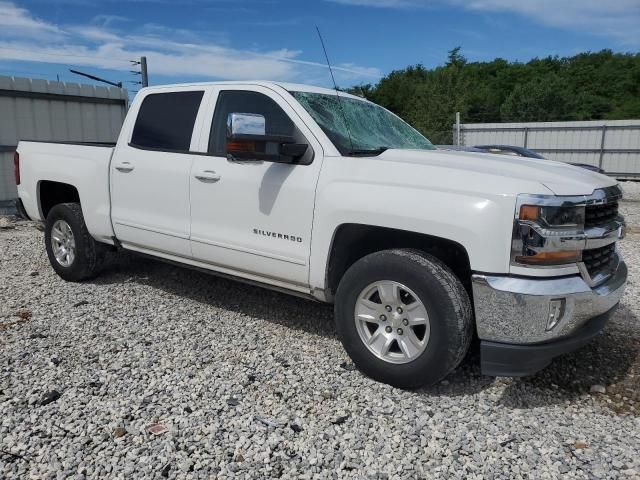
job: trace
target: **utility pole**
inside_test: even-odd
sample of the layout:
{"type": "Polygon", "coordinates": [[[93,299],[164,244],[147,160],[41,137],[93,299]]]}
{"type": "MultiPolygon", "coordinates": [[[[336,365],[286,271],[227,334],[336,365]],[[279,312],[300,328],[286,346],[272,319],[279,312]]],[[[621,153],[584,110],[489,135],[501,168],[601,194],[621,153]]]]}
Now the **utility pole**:
{"type": "Polygon", "coordinates": [[[460,112],[456,112],[456,145],[460,147],[461,142],[461,138],[460,119],[460,112]]]}
{"type": "Polygon", "coordinates": [[[143,88],[149,86],[148,79],[147,60],[146,56],[141,56],[139,61],[135,60],[130,61],[133,67],[135,68],[139,65],[141,70],[131,70],[130,72],[135,75],[140,75],[141,77],[139,81],[129,81],[134,84],[139,85],[143,88]]]}
{"type": "Polygon", "coordinates": [[[141,77],[142,87],[148,87],[149,83],[148,82],[147,59],[146,56],[142,56],[140,59],[141,77]]]}

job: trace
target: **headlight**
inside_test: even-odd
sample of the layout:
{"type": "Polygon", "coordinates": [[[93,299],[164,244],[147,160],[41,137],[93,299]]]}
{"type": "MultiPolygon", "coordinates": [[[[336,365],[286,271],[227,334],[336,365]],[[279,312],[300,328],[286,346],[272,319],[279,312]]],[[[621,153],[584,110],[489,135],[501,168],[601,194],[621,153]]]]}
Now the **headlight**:
{"type": "Polygon", "coordinates": [[[538,266],[553,266],[571,264],[581,261],[582,252],[584,241],[585,205],[560,205],[556,204],[544,205],[547,203],[558,202],[558,197],[550,197],[548,202],[543,198],[537,196],[535,204],[526,204],[527,197],[519,199],[519,206],[514,224],[514,228],[512,244],[512,263],[523,265],[538,266]]]}
{"type": "Polygon", "coordinates": [[[585,213],[585,206],[550,206],[522,205],[520,208],[519,220],[522,222],[529,222],[542,228],[549,231],[550,234],[563,234],[567,233],[572,234],[581,233],[584,231],[585,213]]]}

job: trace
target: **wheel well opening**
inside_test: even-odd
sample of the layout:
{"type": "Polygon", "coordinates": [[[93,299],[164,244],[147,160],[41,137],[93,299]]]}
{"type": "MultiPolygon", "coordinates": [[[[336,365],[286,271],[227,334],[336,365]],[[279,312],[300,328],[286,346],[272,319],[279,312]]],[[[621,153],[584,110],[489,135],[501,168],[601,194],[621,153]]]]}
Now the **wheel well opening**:
{"type": "Polygon", "coordinates": [[[39,199],[40,207],[43,218],[46,218],[50,210],[56,205],[62,203],[80,202],[78,191],[73,185],[52,181],[41,181],[39,185],[39,199]]]}
{"type": "Polygon", "coordinates": [[[389,228],[356,224],[345,224],[340,226],[334,236],[327,273],[327,284],[330,296],[334,296],[342,277],[351,265],[368,254],[387,249],[398,248],[417,249],[433,255],[449,267],[460,280],[471,297],[471,271],[468,255],[464,247],[456,242],[438,237],[407,231],[389,228]]]}

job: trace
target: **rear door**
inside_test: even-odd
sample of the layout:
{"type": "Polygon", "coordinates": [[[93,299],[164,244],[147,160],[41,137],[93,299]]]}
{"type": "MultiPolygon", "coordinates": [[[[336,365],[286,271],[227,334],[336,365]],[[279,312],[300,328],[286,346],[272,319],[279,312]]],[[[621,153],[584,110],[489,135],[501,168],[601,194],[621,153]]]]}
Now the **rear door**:
{"type": "Polygon", "coordinates": [[[123,246],[136,250],[148,250],[186,257],[191,257],[189,238],[190,231],[189,178],[192,163],[197,154],[193,153],[191,146],[200,140],[193,135],[199,120],[198,116],[205,94],[204,89],[184,88],[177,91],[152,91],[142,98],[137,116],[130,124],[124,126],[122,130],[131,132],[129,139],[118,143],[111,165],[111,198],[113,227],[117,237],[123,246]]]}

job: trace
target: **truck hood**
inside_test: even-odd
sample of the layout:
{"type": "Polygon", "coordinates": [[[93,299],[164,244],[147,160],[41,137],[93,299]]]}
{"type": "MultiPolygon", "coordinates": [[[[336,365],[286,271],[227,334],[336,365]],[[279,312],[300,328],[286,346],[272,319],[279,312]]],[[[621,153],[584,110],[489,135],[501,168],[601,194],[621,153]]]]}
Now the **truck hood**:
{"type": "MultiPolygon", "coordinates": [[[[506,193],[513,190],[520,183],[526,185],[536,182],[545,188],[545,193],[552,193],[556,195],[589,195],[596,189],[618,184],[614,179],[598,173],[564,163],[547,160],[525,158],[485,153],[439,150],[408,150],[388,149],[376,158],[385,161],[416,164],[432,167],[457,170],[468,175],[475,173],[500,178],[505,186],[505,192],[494,193],[506,193]]],[[[536,193],[534,192],[520,191],[519,193],[536,193]]]]}

